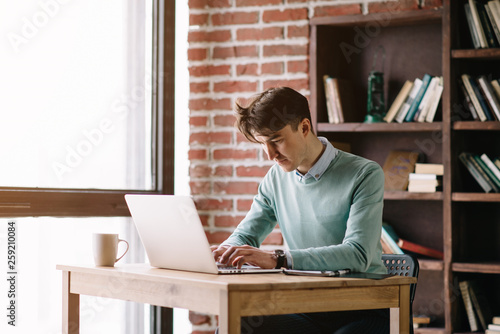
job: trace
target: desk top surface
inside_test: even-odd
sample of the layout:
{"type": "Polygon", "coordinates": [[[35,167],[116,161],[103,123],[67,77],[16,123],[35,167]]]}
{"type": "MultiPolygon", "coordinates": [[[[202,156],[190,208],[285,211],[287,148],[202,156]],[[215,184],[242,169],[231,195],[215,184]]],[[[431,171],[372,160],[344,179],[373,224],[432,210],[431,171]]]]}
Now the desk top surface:
{"type": "Polygon", "coordinates": [[[336,287],[377,286],[400,285],[415,283],[417,279],[413,277],[394,276],[379,280],[354,278],[334,277],[291,276],[280,273],[262,274],[242,274],[220,275],[174,270],[156,268],[152,267],[148,264],[140,263],[142,264],[121,264],[114,267],[97,267],[93,265],[57,265],[57,269],[77,274],[108,277],[112,277],[116,279],[127,279],[140,280],[163,283],[190,285],[198,285],[209,286],[226,290],[265,290],[309,288],[329,288],[336,287]]]}

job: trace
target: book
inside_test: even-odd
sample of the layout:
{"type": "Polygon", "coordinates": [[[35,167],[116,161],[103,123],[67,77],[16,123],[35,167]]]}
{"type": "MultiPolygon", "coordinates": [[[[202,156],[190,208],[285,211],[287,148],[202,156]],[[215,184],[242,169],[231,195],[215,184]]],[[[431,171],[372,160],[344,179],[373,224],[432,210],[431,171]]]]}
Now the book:
{"type": "Polygon", "coordinates": [[[413,101],[405,117],[405,122],[409,122],[413,121],[415,115],[421,102],[424,95],[429,85],[432,78],[429,74],[425,74],[422,80],[422,84],[413,101]]]}
{"type": "Polygon", "coordinates": [[[410,181],[409,185],[408,183],[408,192],[417,193],[433,193],[437,191],[437,185],[431,184],[420,184],[413,182],[410,181]]]}
{"type": "Polygon", "coordinates": [[[441,175],[434,174],[428,173],[418,173],[414,172],[416,173],[410,173],[409,176],[409,181],[433,181],[436,183],[441,179],[441,175]]]}
{"type": "Polygon", "coordinates": [[[493,112],[494,116],[495,116],[496,120],[500,120],[500,102],[496,95],[496,94],[491,85],[489,80],[483,75],[477,78],[477,80],[485,97],[488,104],[493,112]]]}
{"type": "Polygon", "coordinates": [[[480,121],[486,121],[487,119],[486,115],[485,114],[473,88],[471,84],[472,80],[470,76],[467,74],[462,74],[461,78],[464,86],[469,97],[472,103],[480,121]]]}
{"type": "Polygon", "coordinates": [[[444,173],[444,166],[443,164],[425,163],[418,163],[418,161],[415,165],[415,173],[422,174],[430,174],[443,175],[444,173]]]}
{"type": "Polygon", "coordinates": [[[498,181],[494,175],[479,156],[475,154],[471,154],[471,155],[473,159],[473,163],[475,162],[482,175],[491,186],[496,193],[500,192],[500,181],[498,181]]]}
{"type": "Polygon", "coordinates": [[[478,11],[477,4],[475,0],[468,0],[468,1],[470,8],[472,19],[473,19],[474,27],[478,35],[478,37],[481,48],[486,48],[488,47],[488,43],[481,23],[478,11]]]}
{"type": "Polygon", "coordinates": [[[336,124],[340,123],[338,112],[335,101],[334,89],[333,79],[327,75],[324,75],[323,78],[324,82],[324,86],[326,101],[328,117],[329,123],[336,124]]]}
{"type": "Polygon", "coordinates": [[[432,77],[418,106],[413,118],[413,121],[419,121],[419,118],[422,117],[422,121],[425,120],[425,114],[428,110],[428,107],[432,101],[430,100],[432,99],[435,92],[436,87],[440,79],[440,77],[436,76],[432,77]]]}
{"type": "Polygon", "coordinates": [[[394,150],[389,152],[389,154],[384,162],[383,169],[385,176],[385,190],[406,190],[408,185],[409,177],[410,173],[414,172],[415,166],[420,156],[419,152],[394,150]]]}
{"type": "Polygon", "coordinates": [[[404,251],[408,251],[417,254],[433,258],[442,260],[444,257],[444,253],[438,250],[433,249],[429,247],[424,246],[401,238],[399,238],[397,242],[397,245],[404,251]]]}
{"type": "Polygon", "coordinates": [[[500,158],[497,158],[493,161],[495,165],[499,168],[500,168],[500,158]]]}
{"type": "Polygon", "coordinates": [[[472,280],[469,283],[469,292],[473,306],[479,320],[479,322],[483,329],[489,329],[488,325],[491,321],[492,318],[490,305],[486,295],[486,291],[482,288],[478,281],[472,280]]]}
{"type": "Polygon", "coordinates": [[[459,85],[464,97],[464,105],[467,110],[470,114],[474,120],[478,120],[479,118],[477,113],[472,102],[468,92],[467,91],[464,84],[463,80],[459,80],[459,85]]]}
{"type": "Polygon", "coordinates": [[[382,249],[382,253],[385,254],[394,254],[394,252],[393,250],[381,235],[380,243],[381,242],[382,249]]]}
{"type": "Polygon", "coordinates": [[[471,78],[470,79],[470,84],[478,100],[485,115],[487,120],[494,120],[494,118],[492,115],[492,111],[491,111],[489,106],[485,100],[485,98],[476,81],[471,78]]]}
{"type": "Polygon", "coordinates": [[[459,159],[465,166],[469,172],[473,177],[476,181],[486,193],[493,191],[493,189],[491,185],[483,179],[483,177],[477,168],[472,162],[471,160],[473,160],[470,155],[472,155],[469,153],[463,152],[459,154],[459,159]]]}
{"type": "Polygon", "coordinates": [[[495,17],[496,13],[496,9],[494,8],[494,4],[486,3],[488,4],[484,4],[484,9],[485,9],[489,19],[492,28],[496,39],[497,43],[500,43],[500,28],[495,17]]]}
{"type": "Polygon", "coordinates": [[[471,331],[476,331],[479,329],[475,313],[473,307],[472,302],[469,291],[469,282],[467,281],[460,281],[459,286],[464,304],[466,311],[467,316],[471,331]]]}
{"type": "Polygon", "coordinates": [[[393,254],[404,254],[404,253],[393,238],[392,238],[387,230],[387,225],[384,224],[382,225],[381,238],[385,244],[388,246],[392,253],[393,254]]]}
{"type": "Polygon", "coordinates": [[[394,119],[396,122],[401,123],[404,121],[407,114],[412,104],[413,104],[414,100],[422,85],[422,81],[420,78],[416,78],[413,83],[413,85],[406,99],[404,104],[402,105],[394,119]]]}
{"type": "Polygon", "coordinates": [[[430,174],[410,173],[409,176],[408,192],[423,192],[427,193],[431,192],[436,192],[438,188],[442,186],[442,175],[430,174]]]}
{"type": "MultiPolygon", "coordinates": [[[[487,4],[493,17],[492,22],[492,26],[494,23],[494,28],[497,27],[498,31],[495,31],[496,35],[498,32],[500,35],[500,2],[496,0],[489,0],[487,4]]],[[[500,42],[500,37],[498,34],[497,37],[499,44],[500,42]]]]}
{"type": "Polygon", "coordinates": [[[488,45],[488,47],[494,48],[498,47],[498,43],[497,41],[488,15],[484,4],[480,2],[476,2],[478,13],[488,45]]]}
{"type": "Polygon", "coordinates": [[[492,80],[490,83],[492,87],[495,92],[498,99],[500,100],[500,85],[499,81],[495,80],[492,80]]]}
{"type": "Polygon", "coordinates": [[[493,325],[494,324],[499,324],[500,326],[500,316],[493,316],[491,321],[493,325]]]}
{"type": "Polygon", "coordinates": [[[464,3],[464,9],[466,17],[466,18],[469,28],[470,33],[474,48],[477,49],[481,48],[481,44],[480,43],[478,33],[474,25],[474,22],[470,8],[470,4],[466,3],[465,5],[464,3]]]}
{"type": "Polygon", "coordinates": [[[423,117],[425,116],[425,122],[429,122],[427,123],[433,122],[434,119],[439,105],[444,87],[443,86],[443,78],[441,75],[437,84],[435,88],[434,93],[431,100],[429,105],[428,110],[424,111],[424,116],[422,116],[422,118],[419,118],[419,121],[423,122],[423,117]]]}
{"type": "Polygon", "coordinates": [[[412,82],[408,80],[403,84],[403,86],[386,114],[383,119],[385,122],[389,123],[393,121],[395,117],[407,98],[413,86],[413,82],[412,82]]]}

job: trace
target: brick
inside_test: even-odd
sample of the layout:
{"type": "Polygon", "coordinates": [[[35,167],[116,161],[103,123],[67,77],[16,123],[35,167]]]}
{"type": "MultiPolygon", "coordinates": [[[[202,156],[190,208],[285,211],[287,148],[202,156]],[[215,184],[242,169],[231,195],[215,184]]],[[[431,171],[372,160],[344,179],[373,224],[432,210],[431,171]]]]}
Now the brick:
{"type": "Polygon", "coordinates": [[[232,132],[191,132],[189,142],[191,144],[202,144],[206,145],[214,143],[221,144],[227,144],[231,143],[232,136],[232,132]]]}
{"type": "Polygon", "coordinates": [[[300,60],[296,61],[288,61],[287,66],[287,72],[290,73],[308,73],[309,69],[308,65],[309,65],[307,60],[300,60]]]}
{"type": "Polygon", "coordinates": [[[217,176],[225,177],[229,177],[233,176],[233,167],[231,166],[217,166],[215,169],[214,175],[217,176]]]}
{"type": "Polygon", "coordinates": [[[224,75],[230,75],[230,65],[203,65],[199,66],[193,66],[189,67],[189,70],[190,76],[197,77],[211,76],[224,75]]]}
{"type": "Polygon", "coordinates": [[[218,30],[212,31],[197,30],[188,32],[188,43],[203,42],[223,42],[231,40],[231,34],[229,30],[218,30]]]}
{"type": "Polygon", "coordinates": [[[217,232],[206,232],[206,235],[208,240],[210,244],[219,244],[223,242],[229,237],[231,233],[229,232],[223,231],[219,231],[217,232]]]}
{"type": "Polygon", "coordinates": [[[294,89],[298,91],[302,90],[306,90],[310,88],[309,87],[308,79],[296,79],[292,80],[271,80],[265,81],[263,85],[265,90],[272,87],[286,86],[294,89]]]}
{"type": "Polygon", "coordinates": [[[259,17],[259,12],[227,12],[225,13],[212,14],[211,21],[213,26],[222,26],[238,24],[253,24],[258,23],[259,17]]]}
{"type": "Polygon", "coordinates": [[[189,48],[187,54],[188,52],[188,60],[191,61],[196,61],[203,60],[207,58],[207,49],[205,48],[189,48]]]}
{"type": "Polygon", "coordinates": [[[362,13],[361,5],[357,4],[350,5],[327,6],[315,7],[313,16],[316,17],[330,16],[353,15],[362,13]]]}
{"type": "Polygon", "coordinates": [[[253,200],[251,199],[238,199],[237,202],[237,210],[246,212],[249,211],[253,202],[253,200]]]}
{"type": "Polygon", "coordinates": [[[274,62],[272,63],[265,63],[261,65],[261,73],[264,74],[283,74],[284,70],[284,66],[283,62],[274,62]]]}
{"type": "Polygon", "coordinates": [[[304,55],[304,56],[308,54],[308,49],[307,45],[290,45],[279,44],[275,45],[265,45],[263,51],[264,57],[269,57],[287,55],[293,56],[294,55],[304,55]]]}
{"type": "Polygon", "coordinates": [[[262,244],[271,245],[282,245],[283,243],[283,238],[280,232],[276,231],[274,231],[270,233],[263,242],[262,244]]]}
{"type": "Polygon", "coordinates": [[[283,0],[236,0],[236,7],[257,6],[275,5],[279,5],[283,4],[283,0]]]}
{"type": "Polygon", "coordinates": [[[217,227],[236,227],[241,221],[246,216],[240,216],[242,215],[237,216],[231,215],[216,215],[214,218],[214,225],[217,227]]]}
{"type": "Polygon", "coordinates": [[[309,26],[307,25],[298,26],[290,25],[287,30],[287,36],[288,38],[292,38],[309,37],[309,26]]]}
{"type": "Polygon", "coordinates": [[[245,136],[238,131],[236,134],[236,143],[251,143],[245,136]]]}
{"type": "Polygon", "coordinates": [[[204,198],[195,199],[196,207],[199,210],[205,210],[209,211],[211,210],[228,211],[232,210],[233,206],[233,201],[228,199],[214,199],[203,197],[204,198]]]}
{"type": "Polygon", "coordinates": [[[213,54],[213,59],[223,59],[237,57],[259,57],[259,51],[257,46],[253,45],[254,46],[244,46],[222,47],[214,47],[213,54]]]}
{"type": "Polygon", "coordinates": [[[267,40],[282,39],[284,35],[284,29],[281,27],[268,27],[260,29],[254,28],[243,28],[237,30],[236,35],[238,41],[257,40],[267,40]]]}
{"type": "Polygon", "coordinates": [[[213,156],[214,160],[220,160],[231,159],[236,160],[253,159],[257,159],[257,150],[255,149],[244,150],[240,149],[234,149],[230,148],[228,149],[217,149],[213,151],[213,156]]]}
{"type": "Polygon", "coordinates": [[[190,26],[201,25],[207,25],[208,23],[208,19],[209,15],[207,14],[190,14],[189,17],[189,24],[190,26]]]}
{"type": "Polygon", "coordinates": [[[220,82],[214,83],[214,86],[213,91],[216,92],[224,92],[228,93],[241,92],[255,92],[257,88],[257,82],[239,81],[223,81],[225,82],[220,82]]]}
{"type": "Polygon", "coordinates": [[[393,1],[376,3],[372,3],[368,4],[368,13],[383,12],[396,12],[410,10],[419,10],[419,0],[401,0],[399,1],[393,1]]]}
{"type": "Polygon", "coordinates": [[[195,195],[204,194],[210,194],[211,191],[211,187],[210,182],[202,181],[190,181],[189,183],[190,185],[191,193],[195,195]]]}
{"type": "Polygon", "coordinates": [[[231,0],[189,0],[188,3],[190,9],[195,9],[214,8],[219,8],[230,7],[231,5],[231,0]]]}
{"type": "Polygon", "coordinates": [[[188,158],[190,161],[195,160],[205,160],[208,158],[208,154],[206,149],[190,149],[188,152],[188,158]]]}
{"type": "Polygon", "coordinates": [[[199,215],[200,219],[200,220],[202,224],[202,226],[207,226],[209,225],[208,220],[209,222],[209,218],[210,216],[208,215],[201,214],[199,215]]]}
{"type": "Polygon", "coordinates": [[[214,182],[213,189],[215,194],[256,194],[259,184],[258,182],[238,181],[231,181],[227,182],[214,182]]]}
{"type": "Polygon", "coordinates": [[[272,22],[295,21],[300,20],[304,20],[308,18],[308,12],[307,8],[294,8],[296,9],[274,10],[268,10],[263,12],[263,22],[268,23],[272,22]]]}
{"type": "Polygon", "coordinates": [[[232,109],[231,100],[228,98],[219,99],[203,98],[198,99],[190,99],[189,106],[190,110],[230,110],[232,109]]]}
{"type": "Polygon", "coordinates": [[[236,66],[236,73],[238,76],[245,75],[250,75],[254,76],[259,74],[258,69],[258,64],[253,63],[251,64],[241,64],[236,66]]]}
{"type": "Polygon", "coordinates": [[[194,325],[198,325],[207,324],[211,325],[211,316],[207,315],[208,314],[203,314],[190,311],[189,312],[189,321],[194,325]]]}
{"type": "Polygon", "coordinates": [[[212,176],[212,172],[213,168],[211,166],[207,165],[197,165],[193,166],[190,166],[189,172],[189,176],[193,179],[212,176]]]}
{"type": "Polygon", "coordinates": [[[243,176],[241,177],[247,176],[264,177],[267,173],[269,169],[272,166],[240,166],[236,168],[236,175],[239,176],[243,176]]]}
{"type": "Polygon", "coordinates": [[[190,126],[201,127],[207,126],[208,124],[208,117],[206,116],[191,116],[189,120],[189,122],[190,126]]]}
{"type": "Polygon", "coordinates": [[[214,116],[213,121],[215,126],[223,126],[225,127],[230,126],[234,126],[236,119],[237,118],[233,115],[216,115],[218,116],[214,116]]]}
{"type": "Polygon", "coordinates": [[[190,93],[204,93],[209,92],[209,82],[191,82],[190,85],[190,93]]]}

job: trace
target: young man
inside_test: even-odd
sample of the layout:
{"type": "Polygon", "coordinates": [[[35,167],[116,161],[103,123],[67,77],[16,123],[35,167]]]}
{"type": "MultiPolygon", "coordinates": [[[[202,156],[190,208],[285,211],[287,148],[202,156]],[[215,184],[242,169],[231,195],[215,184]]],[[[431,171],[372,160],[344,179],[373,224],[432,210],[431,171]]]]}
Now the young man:
{"type": "MultiPolygon", "coordinates": [[[[380,243],[383,204],[384,176],[382,169],[377,163],[336,149],[324,138],[316,136],[313,132],[307,98],[290,88],[282,87],[270,89],[256,96],[246,108],[236,104],[237,127],[250,141],[260,143],[270,159],[276,162],[265,176],[253,201],[250,211],[227,240],[219,246],[212,247],[215,259],[222,263],[240,266],[245,262],[265,268],[289,268],[307,270],[325,270],[348,269],[360,272],[387,273],[381,259],[382,250],[380,243]],[[290,251],[262,251],[259,246],[278,223],[290,251]]],[[[242,318],[242,330],[250,328],[252,333],[389,333],[388,310],[372,310],[373,311],[337,312],[260,317],[256,320],[251,318],[242,318]]]]}

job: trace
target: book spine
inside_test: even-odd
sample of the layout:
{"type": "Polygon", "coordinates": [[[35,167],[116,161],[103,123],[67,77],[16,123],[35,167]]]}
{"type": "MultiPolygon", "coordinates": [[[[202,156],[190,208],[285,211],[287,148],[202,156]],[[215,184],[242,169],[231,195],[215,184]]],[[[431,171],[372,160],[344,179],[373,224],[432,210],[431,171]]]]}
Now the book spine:
{"type": "Polygon", "coordinates": [[[463,80],[459,80],[461,89],[465,99],[465,106],[470,113],[474,120],[478,120],[479,118],[468,92],[467,91],[463,80]]]}
{"type": "Polygon", "coordinates": [[[461,78],[463,83],[475,109],[478,115],[479,120],[481,121],[485,121],[488,119],[487,118],[475,93],[472,87],[471,82],[472,81],[469,75],[465,74],[463,74],[461,78]]]}
{"type": "Polygon", "coordinates": [[[461,161],[466,167],[469,172],[486,193],[488,193],[492,191],[493,190],[491,186],[487,183],[476,169],[476,168],[472,163],[469,158],[469,154],[467,153],[463,152],[458,156],[461,161]]]}
{"type": "Polygon", "coordinates": [[[469,77],[470,83],[473,90],[478,100],[485,115],[488,121],[489,120],[494,120],[494,119],[488,105],[487,104],[481,91],[476,83],[476,81],[469,77]]]}
{"type": "Polygon", "coordinates": [[[482,154],[480,158],[481,158],[486,165],[500,182],[500,170],[486,154],[482,154]]]}
{"type": "Polygon", "coordinates": [[[411,242],[400,238],[397,243],[400,248],[411,252],[442,260],[444,256],[443,252],[411,242]]]}
{"type": "Polygon", "coordinates": [[[495,10],[489,3],[484,5],[486,12],[490,21],[491,26],[495,35],[497,43],[500,43],[500,30],[495,17],[495,13],[493,11],[495,10]]]}
{"type": "Polygon", "coordinates": [[[405,118],[406,123],[407,122],[411,122],[412,121],[426,91],[430,83],[432,77],[428,74],[425,74],[423,80],[422,79],[422,84],[414,100],[411,105],[405,118]]]}
{"type": "Polygon", "coordinates": [[[396,122],[401,123],[404,121],[409,109],[422,85],[422,80],[418,78],[416,78],[414,82],[413,86],[405,102],[399,111],[395,118],[396,122]]]}
{"type": "Polygon", "coordinates": [[[500,183],[496,178],[495,176],[486,165],[482,159],[478,156],[477,155],[473,155],[474,160],[476,161],[480,169],[483,173],[483,177],[485,177],[487,181],[492,187],[496,193],[500,192],[500,183]]]}
{"type": "Polygon", "coordinates": [[[324,77],[324,83],[325,93],[327,108],[329,123],[333,123],[334,124],[339,123],[338,118],[336,114],[335,109],[333,98],[333,93],[332,78],[331,78],[326,75],[324,77]]]}
{"type": "Polygon", "coordinates": [[[493,48],[498,47],[498,44],[494,35],[494,32],[490,22],[490,20],[486,11],[485,6],[483,3],[477,3],[477,7],[480,20],[487,40],[488,46],[493,48]]]}
{"type": "Polygon", "coordinates": [[[407,80],[398,94],[383,120],[387,122],[388,123],[392,122],[400,109],[404,103],[413,85],[413,82],[407,80]]]}
{"type": "Polygon", "coordinates": [[[479,40],[482,49],[483,48],[487,48],[488,44],[481,24],[478,12],[477,5],[475,0],[468,0],[469,2],[471,12],[475,28],[478,34],[479,40]]]}
{"type": "Polygon", "coordinates": [[[500,103],[496,96],[496,95],[485,76],[481,76],[478,78],[478,82],[490,107],[494,114],[496,119],[500,121],[500,103]]]}
{"type": "Polygon", "coordinates": [[[464,3],[464,8],[469,29],[474,48],[477,49],[481,48],[481,44],[480,43],[478,34],[475,28],[473,19],[469,4],[467,2],[465,5],[464,3]]]}
{"type": "Polygon", "coordinates": [[[474,312],[469,292],[469,285],[467,281],[463,281],[459,282],[459,287],[461,292],[465,307],[471,331],[476,331],[478,330],[478,326],[476,318],[474,312]]]}
{"type": "Polygon", "coordinates": [[[382,227],[382,237],[383,239],[392,250],[393,254],[404,254],[404,253],[401,249],[388,233],[384,227],[382,227]]]}
{"type": "Polygon", "coordinates": [[[443,86],[443,77],[440,77],[439,81],[436,87],[436,90],[433,97],[433,100],[426,115],[425,120],[427,123],[433,122],[437,110],[439,105],[444,87],[443,86]]]}
{"type": "Polygon", "coordinates": [[[430,82],[424,94],[420,103],[414,116],[413,121],[422,122],[425,120],[425,117],[429,109],[430,104],[432,103],[432,99],[434,95],[437,85],[439,81],[439,77],[433,77],[430,82]]]}
{"type": "Polygon", "coordinates": [[[332,78],[333,87],[334,101],[339,121],[339,123],[344,123],[344,117],[343,112],[342,103],[339,90],[339,82],[337,78],[332,78]]]}

